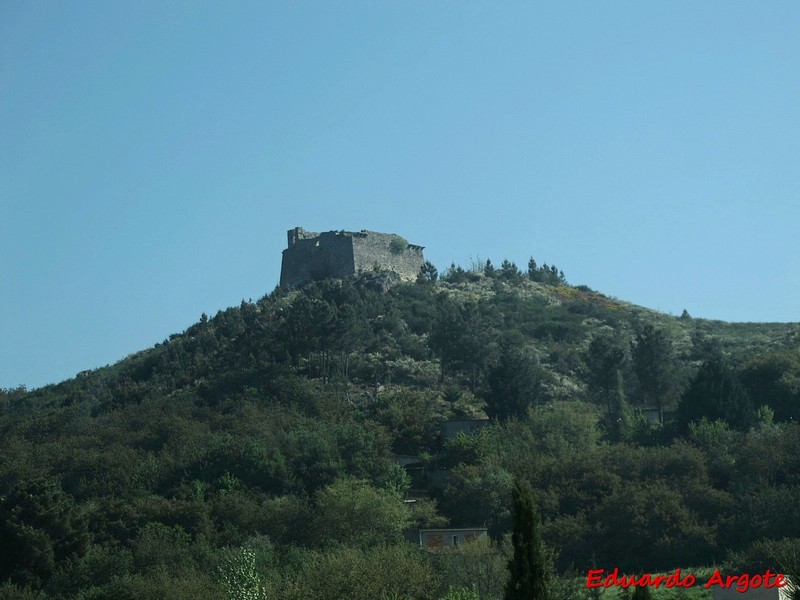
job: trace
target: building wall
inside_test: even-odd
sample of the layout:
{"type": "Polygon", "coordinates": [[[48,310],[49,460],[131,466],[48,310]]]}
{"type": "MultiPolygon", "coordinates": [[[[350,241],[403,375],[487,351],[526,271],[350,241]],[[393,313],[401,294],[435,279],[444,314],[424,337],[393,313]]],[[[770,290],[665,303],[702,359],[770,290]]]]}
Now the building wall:
{"type": "Polygon", "coordinates": [[[419,530],[419,545],[430,551],[435,551],[442,550],[446,548],[456,548],[472,542],[488,534],[486,528],[474,528],[472,529],[427,529],[419,530]]]}
{"type": "Polygon", "coordinates": [[[304,231],[300,227],[289,231],[289,247],[283,251],[280,284],[284,286],[294,286],[314,280],[319,280],[331,277],[346,277],[355,274],[352,239],[348,235],[338,232],[327,232],[319,234],[304,231]],[[293,231],[297,234],[293,239],[293,231]]]}
{"type": "Polygon", "coordinates": [[[395,272],[404,280],[415,280],[424,262],[421,246],[409,245],[398,235],[366,231],[357,232],[335,231],[316,233],[298,227],[287,231],[288,247],[283,252],[280,285],[285,286],[296,286],[314,280],[319,280],[331,277],[347,277],[363,271],[371,271],[376,267],[395,272]]]}
{"type": "Polygon", "coordinates": [[[408,244],[403,238],[398,235],[364,231],[353,235],[354,263],[356,272],[371,271],[376,267],[398,273],[403,280],[415,280],[424,262],[422,247],[408,244]]]}

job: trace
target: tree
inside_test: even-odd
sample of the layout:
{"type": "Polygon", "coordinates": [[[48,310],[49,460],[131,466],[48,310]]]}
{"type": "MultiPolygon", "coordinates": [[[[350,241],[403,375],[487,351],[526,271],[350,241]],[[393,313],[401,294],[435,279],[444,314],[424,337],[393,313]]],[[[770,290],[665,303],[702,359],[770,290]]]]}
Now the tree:
{"type": "Polygon", "coordinates": [[[441,500],[443,513],[452,517],[452,526],[466,527],[481,524],[489,530],[490,535],[500,536],[503,531],[507,531],[511,523],[511,516],[508,511],[509,501],[513,487],[514,478],[506,469],[486,462],[474,465],[461,464],[450,471],[451,475],[450,482],[441,500]]]}
{"type": "Polygon", "coordinates": [[[625,360],[625,351],[619,341],[610,335],[596,335],[590,344],[586,358],[586,362],[589,369],[589,387],[590,393],[597,402],[605,403],[607,410],[607,428],[612,441],[620,441],[628,430],[630,417],[623,389],[622,365],[625,360]]]}
{"type": "Polygon", "coordinates": [[[462,588],[454,589],[451,587],[446,595],[440,600],[481,600],[480,595],[473,589],[462,588]]]}
{"type": "Polygon", "coordinates": [[[469,275],[461,266],[457,266],[452,262],[450,266],[445,272],[442,277],[443,280],[454,284],[461,284],[467,282],[469,279],[469,275]]]}
{"type": "Polygon", "coordinates": [[[16,483],[5,496],[0,496],[0,580],[10,578],[17,583],[25,584],[30,583],[36,584],[49,579],[58,564],[68,559],[79,558],[85,554],[90,542],[87,517],[76,505],[73,498],[64,492],[57,483],[44,479],[16,483]]]}
{"type": "Polygon", "coordinates": [[[417,278],[417,283],[435,283],[438,278],[438,271],[434,265],[430,261],[426,261],[421,268],[417,278]]]}
{"type": "Polygon", "coordinates": [[[240,548],[235,551],[231,551],[226,559],[220,566],[218,570],[218,577],[229,600],[267,600],[266,592],[259,578],[256,566],[256,552],[248,548],[240,548]]]}
{"type": "Polygon", "coordinates": [[[494,419],[505,419],[515,416],[524,416],[529,406],[537,405],[542,393],[542,386],[545,375],[544,370],[535,362],[534,358],[517,349],[507,347],[503,350],[498,364],[490,370],[488,377],[490,391],[487,398],[487,414],[494,419]]]}
{"type": "Polygon", "coordinates": [[[522,275],[516,264],[505,259],[504,259],[501,265],[500,272],[500,277],[505,280],[514,283],[520,282],[522,275]]]}
{"type": "Polygon", "coordinates": [[[674,375],[672,352],[672,342],[665,334],[663,330],[656,329],[651,325],[646,325],[638,335],[632,349],[633,366],[641,388],[643,404],[655,404],[659,412],[659,418],[662,418],[663,405],[673,387],[674,375]]]}
{"type": "Polygon", "coordinates": [[[540,532],[540,519],[534,499],[533,492],[529,485],[516,479],[512,494],[513,520],[512,541],[514,555],[508,566],[511,574],[505,593],[505,600],[549,600],[549,567],[540,532]]]}
{"type": "Polygon", "coordinates": [[[318,492],[316,499],[316,516],[314,530],[315,541],[320,545],[340,543],[367,548],[399,541],[410,519],[410,515],[401,495],[394,490],[389,490],[371,487],[368,482],[350,477],[340,479],[318,492]]]}
{"type": "Polygon", "coordinates": [[[281,319],[279,324],[277,336],[297,366],[302,355],[313,351],[326,350],[335,327],[337,315],[336,307],[321,299],[311,297],[307,294],[302,294],[297,297],[293,303],[281,311],[281,319]]]}
{"type": "Polygon", "coordinates": [[[735,429],[744,431],[753,423],[754,412],[748,396],[733,372],[720,357],[715,357],[703,364],[681,399],[678,408],[678,421],[683,430],[687,430],[690,423],[705,418],[712,421],[718,419],[725,421],[735,429]]]}
{"type": "Polygon", "coordinates": [[[437,416],[436,396],[426,392],[397,388],[386,391],[380,394],[373,407],[376,420],[387,428],[394,438],[393,445],[394,450],[401,454],[415,454],[426,448],[430,449],[434,443],[439,429],[439,423],[437,416]]]}
{"type": "Polygon", "coordinates": [[[534,258],[530,257],[528,264],[528,269],[527,273],[529,278],[533,281],[540,281],[540,275],[539,268],[534,258]]]}
{"type": "Polygon", "coordinates": [[[459,302],[442,296],[437,301],[437,318],[433,325],[429,340],[430,346],[440,355],[442,380],[448,372],[459,370],[470,376],[473,392],[476,386],[479,373],[483,371],[487,356],[486,351],[491,339],[491,333],[482,315],[477,302],[459,302]]]}
{"type": "Polygon", "coordinates": [[[361,549],[344,546],[336,546],[319,551],[303,554],[303,566],[293,572],[288,572],[285,578],[288,584],[282,594],[276,594],[270,597],[323,600],[379,600],[402,599],[435,600],[440,597],[441,581],[427,555],[409,544],[399,544],[394,546],[376,545],[361,549]]]}
{"type": "Polygon", "coordinates": [[[543,283],[549,285],[558,285],[567,283],[563,271],[558,269],[555,265],[549,265],[545,262],[541,267],[537,265],[536,261],[531,257],[529,260],[527,274],[530,280],[543,283]]]}
{"type": "Polygon", "coordinates": [[[774,410],[776,422],[795,421],[800,421],[800,352],[796,349],[770,351],[760,355],[745,364],[741,374],[741,379],[751,398],[757,399],[759,404],[766,404],[774,410]]]}
{"type": "Polygon", "coordinates": [[[492,540],[490,536],[483,536],[472,542],[438,553],[442,571],[447,582],[452,586],[451,593],[441,600],[483,600],[502,598],[509,574],[501,546],[492,540]],[[460,595],[456,594],[454,590],[461,590],[460,595]]]}
{"type": "Polygon", "coordinates": [[[609,393],[617,387],[617,382],[621,376],[620,369],[625,359],[625,351],[621,344],[611,335],[607,334],[595,335],[591,342],[586,357],[586,363],[589,369],[589,380],[590,390],[603,400],[608,401],[609,393]]]}

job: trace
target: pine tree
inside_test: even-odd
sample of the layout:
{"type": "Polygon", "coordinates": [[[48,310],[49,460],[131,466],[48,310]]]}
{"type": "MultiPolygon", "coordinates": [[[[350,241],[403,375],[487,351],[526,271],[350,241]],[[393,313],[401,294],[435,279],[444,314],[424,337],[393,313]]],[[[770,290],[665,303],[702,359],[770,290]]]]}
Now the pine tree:
{"type": "Polygon", "coordinates": [[[549,568],[540,532],[540,519],[534,498],[533,492],[528,484],[516,479],[512,493],[513,515],[513,524],[512,541],[514,552],[513,558],[508,565],[511,575],[505,591],[505,600],[549,600],[549,568]]]}
{"type": "Polygon", "coordinates": [[[636,338],[636,342],[632,349],[633,366],[640,384],[642,398],[645,405],[655,406],[658,410],[660,419],[665,401],[668,397],[674,385],[674,372],[672,352],[672,342],[663,330],[656,329],[651,325],[646,325],[636,338]]]}
{"type": "Polygon", "coordinates": [[[501,265],[500,272],[501,278],[507,281],[515,283],[519,281],[522,275],[519,269],[515,263],[508,260],[509,259],[504,259],[501,265]]]}
{"type": "Polygon", "coordinates": [[[434,265],[429,261],[425,261],[425,262],[420,269],[420,271],[417,277],[417,283],[421,284],[428,283],[435,283],[438,278],[438,271],[434,265]]]}
{"type": "Polygon", "coordinates": [[[540,281],[541,278],[539,268],[536,262],[532,256],[528,263],[528,277],[533,281],[540,281]]]}
{"type": "Polygon", "coordinates": [[[589,387],[590,393],[597,402],[606,404],[607,411],[606,422],[608,433],[612,441],[617,442],[622,440],[627,433],[630,423],[630,416],[625,396],[621,368],[626,358],[625,351],[618,339],[608,335],[597,335],[592,340],[585,358],[589,371],[589,387]]]}

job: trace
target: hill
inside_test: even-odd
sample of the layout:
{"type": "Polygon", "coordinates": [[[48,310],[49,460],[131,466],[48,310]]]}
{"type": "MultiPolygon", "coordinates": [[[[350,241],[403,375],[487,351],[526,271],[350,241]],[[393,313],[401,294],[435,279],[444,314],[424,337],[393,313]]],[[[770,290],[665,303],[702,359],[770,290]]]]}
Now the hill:
{"type": "Polygon", "coordinates": [[[505,577],[503,536],[510,528],[510,495],[514,477],[527,479],[535,488],[543,517],[545,542],[559,553],[554,565],[568,586],[570,568],[583,572],[594,563],[641,572],[729,560],[773,564],[783,538],[800,538],[800,525],[784,518],[800,512],[800,324],[735,324],[666,315],[568,284],[555,267],[531,265],[526,274],[507,262],[475,272],[453,266],[439,277],[429,264],[413,284],[376,273],[312,283],[297,290],[278,289],[256,302],[242,302],[113,365],[79,374],[74,379],[36,390],[5,390],[0,397],[0,580],[8,598],[43,592],[54,598],[222,597],[249,586],[273,597],[359,597],[350,587],[373,578],[372,598],[390,591],[397,597],[441,598],[449,589],[476,587],[480,598],[499,597],[505,577]],[[486,527],[494,541],[477,544],[480,551],[427,555],[401,542],[404,528],[486,527]],[[492,422],[475,434],[447,438],[441,425],[452,419],[484,421],[492,422]],[[492,575],[484,581],[473,577],[478,567],[492,575]]]}

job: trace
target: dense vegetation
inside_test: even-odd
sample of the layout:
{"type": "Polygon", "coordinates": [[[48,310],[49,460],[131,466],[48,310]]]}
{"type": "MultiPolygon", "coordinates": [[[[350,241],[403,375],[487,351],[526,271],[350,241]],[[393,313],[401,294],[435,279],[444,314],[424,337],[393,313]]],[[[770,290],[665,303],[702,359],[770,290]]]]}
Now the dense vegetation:
{"type": "Polygon", "coordinates": [[[728,562],[735,569],[777,564],[800,538],[800,327],[783,324],[731,324],[658,314],[567,283],[559,269],[531,261],[526,274],[510,263],[467,270],[453,266],[441,275],[428,264],[417,282],[391,286],[379,276],[320,282],[295,291],[277,290],[257,302],[243,302],[116,364],[37,390],[3,390],[0,396],[0,598],[481,598],[502,598],[509,574],[512,492],[515,480],[528,482],[538,503],[554,598],[580,597],[584,592],[571,578],[595,566],[637,572],[728,562]],[[446,525],[457,527],[487,526],[492,537],[456,550],[430,554],[403,541],[404,528],[446,525]],[[492,424],[473,435],[443,441],[439,427],[446,418],[488,416],[492,424]],[[392,463],[393,455],[418,455],[425,468],[410,472],[392,463]]]}

